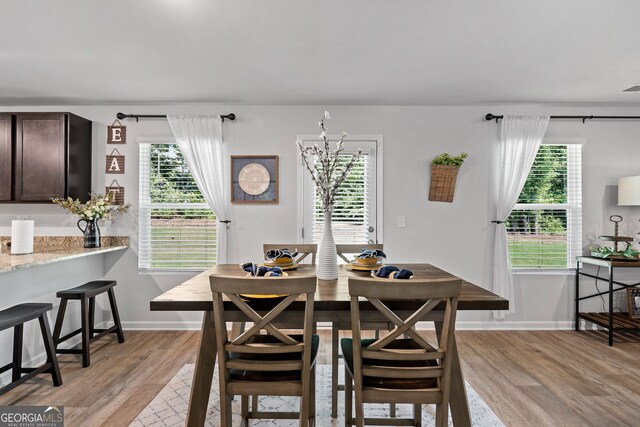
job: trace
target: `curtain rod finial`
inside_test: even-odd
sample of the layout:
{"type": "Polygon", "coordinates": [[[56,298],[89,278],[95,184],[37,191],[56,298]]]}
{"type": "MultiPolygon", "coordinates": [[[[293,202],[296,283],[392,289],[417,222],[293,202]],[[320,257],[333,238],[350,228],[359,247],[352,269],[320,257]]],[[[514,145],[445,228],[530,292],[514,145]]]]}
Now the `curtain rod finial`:
{"type": "Polygon", "coordinates": [[[224,122],[226,118],[227,119],[231,121],[234,121],[236,119],[236,115],[233,113],[228,113],[230,114],[222,115],[221,114],[222,122],[224,122]]]}

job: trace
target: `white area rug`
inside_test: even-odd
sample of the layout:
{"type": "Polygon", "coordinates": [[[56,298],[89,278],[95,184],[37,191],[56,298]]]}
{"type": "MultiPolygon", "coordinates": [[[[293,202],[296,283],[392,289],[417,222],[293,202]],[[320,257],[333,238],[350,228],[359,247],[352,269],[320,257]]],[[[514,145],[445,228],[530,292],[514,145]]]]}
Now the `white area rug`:
{"type": "MultiPolygon", "coordinates": [[[[131,425],[137,427],[183,426],[186,417],[189,397],[194,368],[194,364],[186,364],[138,416],[131,425]]],[[[329,365],[318,365],[316,375],[317,382],[316,397],[316,426],[344,426],[344,393],[339,393],[338,419],[330,418],[331,390],[331,370],[329,365]]],[[[473,425],[479,427],[496,427],[504,425],[467,382],[466,386],[470,405],[473,425]]],[[[299,407],[298,397],[260,397],[260,410],[275,411],[297,411],[299,407]]],[[[211,394],[210,394],[206,426],[218,426],[220,421],[218,407],[219,398],[217,372],[216,368],[211,394]]],[[[298,426],[298,420],[251,420],[251,426],[298,426]]],[[[365,405],[365,415],[372,417],[388,415],[388,405],[372,405],[365,405]]],[[[423,425],[427,426],[434,425],[435,405],[425,405],[423,409],[423,425]]],[[[240,425],[240,405],[238,397],[233,403],[234,425],[240,425]]],[[[398,416],[411,416],[411,405],[398,405],[398,416]]],[[[341,378],[344,369],[340,367],[341,378]]],[[[452,425],[451,417],[448,424],[452,425]]]]}

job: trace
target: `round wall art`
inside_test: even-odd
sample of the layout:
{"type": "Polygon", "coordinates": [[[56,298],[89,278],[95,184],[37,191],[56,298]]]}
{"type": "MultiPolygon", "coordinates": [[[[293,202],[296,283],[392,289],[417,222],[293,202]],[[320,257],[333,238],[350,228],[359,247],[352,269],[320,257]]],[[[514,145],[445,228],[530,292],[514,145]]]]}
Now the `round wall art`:
{"type": "Polygon", "coordinates": [[[249,163],[240,170],[238,176],[238,183],[241,189],[249,195],[256,196],[265,192],[268,188],[271,180],[269,172],[265,166],[257,163],[249,163]]]}
{"type": "Polygon", "coordinates": [[[278,203],[278,155],[231,155],[231,203],[278,203]]]}

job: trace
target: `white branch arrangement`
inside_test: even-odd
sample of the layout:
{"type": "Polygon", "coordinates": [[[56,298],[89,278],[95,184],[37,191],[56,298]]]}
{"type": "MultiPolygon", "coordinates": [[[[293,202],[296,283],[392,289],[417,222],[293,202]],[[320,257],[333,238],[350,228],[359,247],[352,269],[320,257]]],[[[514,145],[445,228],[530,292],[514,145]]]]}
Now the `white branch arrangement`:
{"type": "Polygon", "coordinates": [[[325,120],[330,119],[330,113],[325,110],[323,119],[318,124],[322,131],[319,137],[323,140],[323,147],[320,147],[317,143],[312,146],[305,147],[300,139],[297,142],[303,162],[309,172],[319,194],[322,210],[326,212],[331,210],[338,189],[346,178],[349,172],[355,163],[362,155],[362,150],[358,150],[344,166],[339,165],[339,156],[344,151],[343,142],[348,133],[343,132],[339,141],[337,142],[335,150],[331,149],[329,140],[326,133],[328,129],[325,125],[325,120]]]}

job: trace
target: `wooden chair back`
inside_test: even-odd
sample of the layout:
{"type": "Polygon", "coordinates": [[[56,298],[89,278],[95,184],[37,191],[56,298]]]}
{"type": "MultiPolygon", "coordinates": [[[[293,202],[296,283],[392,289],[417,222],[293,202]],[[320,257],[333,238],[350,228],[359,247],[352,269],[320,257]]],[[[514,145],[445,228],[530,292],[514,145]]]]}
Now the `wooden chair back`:
{"type": "Polygon", "coordinates": [[[354,382],[357,396],[359,391],[364,402],[413,403],[440,403],[444,395],[448,396],[451,366],[447,355],[451,354],[458,297],[461,287],[461,279],[440,279],[416,278],[409,280],[393,280],[373,278],[349,278],[349,293],[351,297],[351,311],[352,315],[354,382]],[[394,327],[387,336],[378,339],[366,347],[361,347],[361,315],[359,297],[363,297],[373,305],[394,327]],[[363,377],[371,377],[398,380],[435,379],[433,388],[410,394],[405,390],[390,390],[363,386],[363,377]],[[415,330],[416,323],[425,320],[443,321],[442,332],[435,347],[415,330]],[[421,306],[402,320],[389,306],[389,301],[419,301],[421,306]],[[406,341],[401,339],[403,335],[408,336],[413,343],[410,347],[393,345],[406,341]],[[444,313],[432,311],[442,303],[444,304],[444,313]]]}
{"type": "Polygon", "coordinates": [[[363,248],[374,250],[378,249],[383,251],[383,244],[336,244],[336,251],[338,256],[347,263],[350,263],[352,260],[348,258],[348,255],[355,255],[360,254],[363,248]]]}
{"type": "Polygon", "coordinates": [[[312,265],[316,265],[317,244],[263,244],[263,255],[269,250],[275,250],[285,248],[287,248],[293,252],[298,252],[298,256],[294,260],[295,264],[298,264],[309,257],[312,265]]]}
{"type": "MultiPolygon", "coordinates": [[[[216,333],[220,378],[221,395],[255,395],[265,391],[246,381],[230,381],[230,371],[272,372],[281,371],[285,372],[300,371],[301,380],[297,386],[287,383],[287,393],[294,395],[301,395],[304,378],[308,383],[311,357],[311,341],[313,329],[313,317],[314,297],[317,280],[315,276],[299,277],[243,277],[210,275],[210,285],[213,296],[213,313],[216,333]],[[301,342],[275,325],[291,304],[302,296],[306,297],[303,324],[303,338],[301,342]],[[253,325],[235,338],[230,337],[226,328],[229,311],[224,306],[230,302],[236,307],[231,311],[241,311],[253,325]],[[245,299],[242,295],[271,295],[273,294],[285,295],[279,299],[275,299],[271,305],[259,300],[260,309],[253,309],[253,304],[245,299]],[[230,353],[247,355],[268,354],[274,359],[267,364],[264,360],[251,360],[251,357],[243,358],[230,357],[230,353]],[[262,331],[274,338],[271,342],[256,341],[255,337],[264,338],[262,331]],[[278,357],[292,353],[300,353],[301,357],[278,357]]],[[[278,388],[274,385],[273,390],[277,394],[278,388]]]]}

